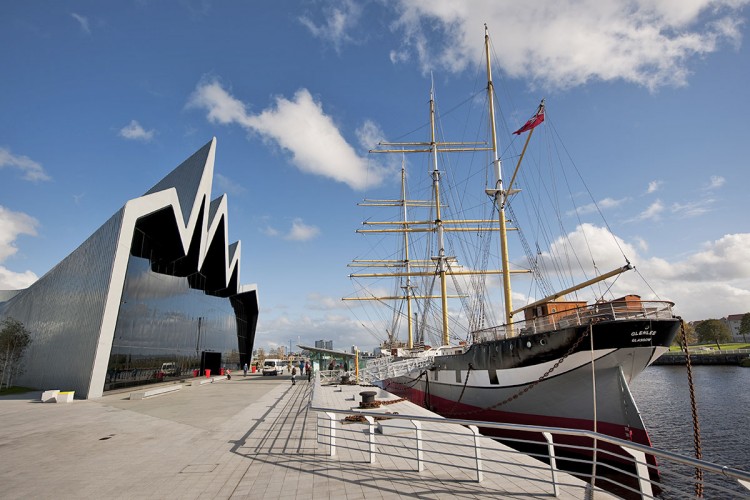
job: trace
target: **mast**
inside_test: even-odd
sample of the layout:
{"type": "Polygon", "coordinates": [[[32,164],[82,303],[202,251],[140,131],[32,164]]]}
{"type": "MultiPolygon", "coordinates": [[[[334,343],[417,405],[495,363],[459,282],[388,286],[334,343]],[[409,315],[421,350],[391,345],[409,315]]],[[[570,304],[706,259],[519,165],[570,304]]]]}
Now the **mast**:
{"type": "Polygon", "coordinates": [[[449,345],[449,334],[447,293],[446,270],[447,265],[444,244],[444,233],[440,207],[440,172],[438,168],[437,146],[435,128],[435,114],[434,89],[431,87],[430,96],[430,150],[433,162],[433,170],[432,174],[433,184],[433,191],[435,214],[435,219],[434,223],[437,234],[438,253],[437,260],[438,271],[440,279],[441,292],[442,332],[442,345],[449,345]]]}
{"type": "Polygon", "coordinates": [[[501,258],[503,274],[504,306],[507,330],[513,336],[511,288],[508,251],[507,228],[505,213],[505,200],[510,193],[503,189],[501,166],[501,161],[498,155],[498,149],[496,133],[494,102],[494,89],[492,80],[488,26],[485,23],[485,48],[487,77],[488,81],[487,87],[490,125],[491,129],[492,153],[495,177],[495,189],[487,190],[487,193],[493,196],[495,205],[498,209],[500,232],[501,258]]]}
{"type": "Polygon", "coordinates": [[[407,348],[412,350],[413,346],[412,298],[412,291],[410,270],[409,246],[408,225],[407,209],[406,186],[405,159],[402,157],[401,178],[401,196],[403,221],[404,265],[406,276],[406,282],[403,288],[406,299],[407,311],[407,325],[408,329],[407,348]]]}

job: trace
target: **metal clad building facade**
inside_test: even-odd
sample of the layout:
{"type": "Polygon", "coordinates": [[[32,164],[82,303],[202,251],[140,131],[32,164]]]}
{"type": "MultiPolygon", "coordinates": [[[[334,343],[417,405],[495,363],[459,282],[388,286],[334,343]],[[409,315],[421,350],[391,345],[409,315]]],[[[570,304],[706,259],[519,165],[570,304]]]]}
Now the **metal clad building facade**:
{"type": "Polygon", "coordinates": [[[224,195],[210,202],[216,141],[212,140],[142,196],[129,201],[77,249],[26,290],[0,293],[0,318],[12,317],[22,322],[33,335],[23,361],[24,371],[13,384],[42,389],[76,390],[76,397],[100,397],[105,390],[157,382],[206,366],[206,360],[231,367],[250,361],[258,313],[257,287],[239,285],[240,263],[240,242],[228,245],[227,220],[227,199],[224,195]]]}

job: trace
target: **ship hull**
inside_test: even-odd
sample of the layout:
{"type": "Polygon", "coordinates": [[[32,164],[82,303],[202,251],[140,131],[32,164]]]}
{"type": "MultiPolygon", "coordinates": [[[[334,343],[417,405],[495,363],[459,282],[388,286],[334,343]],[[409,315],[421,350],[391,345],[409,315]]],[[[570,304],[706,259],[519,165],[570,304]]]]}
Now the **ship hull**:
{"type": "MultiPolygon", "coordinates": [[[[639,320],[608,321],[538,334],[475,344],[462,354],[435,357],[433,365],[429,370],[383,380],[383,388],[446,417],[485,421],[590,430],[650,446],[650,438],[629,389],[629,383],[667,349],[679,329],[679,319],[639,320]]],[[[581,450],[572,449],[567,445],[592,447],[590,440],[561,435],[554,437],[558,455],[582,454],[581,450]]],[[[500,437],[542,441],[541,435],[484,428],[484,434],[500,437]]],[[[618,447],[598,447],[612,453],[596,459],[622,461],[623,453],[618,447]]]]}

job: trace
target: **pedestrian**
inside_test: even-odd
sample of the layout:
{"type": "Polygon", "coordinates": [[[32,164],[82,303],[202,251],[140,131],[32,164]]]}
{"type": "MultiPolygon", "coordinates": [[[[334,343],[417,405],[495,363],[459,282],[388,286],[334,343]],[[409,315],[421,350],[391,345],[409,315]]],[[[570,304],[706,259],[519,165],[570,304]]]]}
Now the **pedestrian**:
{"type": "Polygon", "coordinates": [[[292,385],[296,385],[296,378],[297,370],[296,366],[292,368],[291,375],[291,379],[292,385]]]}
{"type": "Polygon", "coordinates": [[[312,370],[308,363],[307,370],[307,377],[309,383],[311,380],[312,370]]]}
{"type": "Polygon", "coordinates": [[[310,370],[310,364],[308,361],[305,365],[305,374],[308,374],[310,370]]]}
{"type": "Polygon", "coordinates": [[[246,362],[243,367],[244,377],[248,376],[247,375],[248,369],[248,365],[246,362]]]}

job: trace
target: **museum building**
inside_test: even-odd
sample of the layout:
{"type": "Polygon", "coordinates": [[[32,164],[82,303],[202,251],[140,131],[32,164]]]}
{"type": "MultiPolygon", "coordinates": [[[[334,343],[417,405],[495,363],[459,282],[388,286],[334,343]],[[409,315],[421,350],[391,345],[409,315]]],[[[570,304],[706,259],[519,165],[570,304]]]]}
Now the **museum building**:
{"type": "Polygon", "coordinates": [[[216,142],[215,137],[142,196],[129,201],[79,247],[27,289],[0,292],[0,320],[9,316],[22,322],[31,333],[32,340],[23,358],[21,371],[12,384],[41,390],[56,389],[75,392],[75,398],[95,398],[110,390],[169,381],[250,363],[259,309],[256,285],[240,285],[240,242],[228,244],[227,195],[211,200],[216,142]]]}

